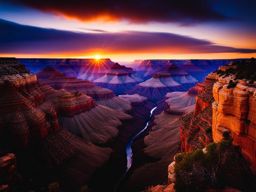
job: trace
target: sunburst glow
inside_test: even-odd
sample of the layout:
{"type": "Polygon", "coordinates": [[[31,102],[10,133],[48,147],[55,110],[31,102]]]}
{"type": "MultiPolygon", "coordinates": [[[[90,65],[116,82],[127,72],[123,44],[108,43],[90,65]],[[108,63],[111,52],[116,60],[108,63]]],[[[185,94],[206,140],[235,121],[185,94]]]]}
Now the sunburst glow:
{"type": "Polygon", "coordinates": [[[94,58],[97,62],[98,61],[102,58],[101,55],[97,54],[95,56],[94,54],[94,58]]]}

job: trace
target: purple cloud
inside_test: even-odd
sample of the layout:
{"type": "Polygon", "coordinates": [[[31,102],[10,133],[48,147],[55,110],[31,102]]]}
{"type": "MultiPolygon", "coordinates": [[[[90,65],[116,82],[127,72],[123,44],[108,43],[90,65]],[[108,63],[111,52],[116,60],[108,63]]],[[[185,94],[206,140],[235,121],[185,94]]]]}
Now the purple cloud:
{"type": "Polygon", "coordinates": [[[101,50],[107,53],[116,52],[129,52],[137,53],[141,52],[158,53],[164,52],[177,53],[222,53],[226,52],[249,53],[255,53],[256,49],[244,49],[225,46],[217,45],[209,41],[170,33],[142,32],[134,32],[130,31],[117,33],[80,33],[49,29],[27,26],[14,23],[3,20],[0,20],[0,52],[3,53],[40,54],[49,53],[88,52],[94,50],[101,50]]]}

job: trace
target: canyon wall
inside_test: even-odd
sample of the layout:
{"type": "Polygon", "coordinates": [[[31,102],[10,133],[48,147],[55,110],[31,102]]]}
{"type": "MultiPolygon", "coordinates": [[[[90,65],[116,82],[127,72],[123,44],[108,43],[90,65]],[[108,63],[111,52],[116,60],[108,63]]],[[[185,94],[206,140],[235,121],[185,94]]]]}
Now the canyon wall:
{"type": "Polygon", "coordinates": [[[243,80],[239,80],[235,87],[229,87],[230,77],[223,78],[219,77],[217,82],[214,85],[213,89],[214,103],[212,104],[213,114],[212,128],[213,138],[214,142],[218,142],[222,140],[224,136],[229,134],[233,140],[233,144],[240,146],[241,150],[243,154],[250,163],[252,169],[256,172],[256,88],[252,85],[243,80]]]}
{"type": "Polygon", "coordinates": [[[48,85],[39,83],[36,75],[32,74],[21,64],[17,60],[3,57],[0,61],[0,137],[0,187],[6,187],[10,190],[17,185],[20,187],[18,191],[22,191],[35,190],[36,187],[43,188],[52,182],[59,182],[62,188],[71,189],[78,189],[89,181],[96,170],[108,161],[113,150],[108,147],[101,146],[116,137],[123,122],[124,121],[131,118],[131,116],[121,111],[97,104],[94,99],[83,93],[77,91],[73,92],[62,89],[57,90],[48,85]],[[20,175],[19,180],[15,185],[11,180],[4,178],[12,175],[5,174],[9,169],[8,162],[15,158],[17,161],[17,168],[20,175]],[[14,152],[15,157],[7,155],[14,152]]]}
{"type": "MultiPolygon", "coordinates": [[[[256,108],[256,89],[254,84],[245,79],[235,79],[235,75],[222,76],[215,72],[208,75],[203,83],[198,83],[193,89],[198,90],[198,95],[196,99],[196,103],[195,112],[182,117],[183,123],[180,130],[182,151],[187,152],[202,148],[211,142],[220,142],[225,137],[231,136],[234,145],[239,145],[244,156],[250,163],[252,170],[256,170],[256,114],[255,116],[256,108]],[[232,84],[232,80],[236,81],[236,83],[232,84]]],[[[233,65],[229,65],[225,66],[221,66],[219,70],[225,71],[233,67],[233,65]]]]}
{"type": "Polygon", "coordinates": [[[168,191],[229,191],[255,191],[256,151],[256,88],[255,59],[247,60],[237,61],[221,67],[216,71],[208,75],[203,83],[198,83],[191,91],[198,93],[196,100],[195,111],[185,115],[181,118],[183,124],[180,129],[181,145],[181,149],[182,153],[175,154],[174,161],[168,166],[168,183],[164,185],[159,185],[146,189],[151,192],[168,191]]]}
{"type": "Polygon", "coordinates": [[[182,120],[182,124],[180,128],[181,150],[185,152],[192,151],[196,149],[203,148],[212,141],[211,127],[212,119],[212,112],[211,103],[213,102],[212,91],[211,91],[215,80],[209,77],[202,83],[198,83],[195,87],[190,90],[190,92],[197,92],[195,110],[189,114],[185,114],[181,119],[182,120]]]}

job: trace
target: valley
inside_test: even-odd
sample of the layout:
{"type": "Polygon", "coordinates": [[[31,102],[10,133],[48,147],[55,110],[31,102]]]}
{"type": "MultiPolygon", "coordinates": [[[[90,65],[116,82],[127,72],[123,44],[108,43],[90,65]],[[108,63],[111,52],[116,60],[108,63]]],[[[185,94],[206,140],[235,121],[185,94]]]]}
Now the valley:
{"type": "Polygon", "coordinates": [[[109,59],[94,60],[90,59],[30,59],[0,58],[0,86],[3,93],[0,102],[2,115],[0,120],[1,134],[1,140],[0,155],[14,154],[17,161],[15,171],[21,175],[12,187],[16,190],[44,190],[48,187],[53,185],[65,191],[76,189],[96,192],[101,191],[141,191],[150,187],[173,182],[172,174],[167,171],[179,152],[188,152],[203,148],[215,140],[221,141],[220,136],[216,132],[212,132],[212,114],[211,104],[217,93],[212,97],[211,89],[218,90],[215,83],[216,75],[211,71],[221,70],[223,65],[229,64],[231,60],[144,60],[131,68],[113,62],[109,59]]]}

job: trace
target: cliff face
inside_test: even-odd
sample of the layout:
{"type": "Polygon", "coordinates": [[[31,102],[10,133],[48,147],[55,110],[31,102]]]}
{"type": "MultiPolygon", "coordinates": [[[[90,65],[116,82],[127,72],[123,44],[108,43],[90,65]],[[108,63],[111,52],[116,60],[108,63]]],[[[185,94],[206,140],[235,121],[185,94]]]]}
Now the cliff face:
{"type": "Polygon", "coordinates": [[[192,89],[198,93],[196,100],[195,112],[186,115],[182,117],[183,125],[180,130],[181,142],[182,150],[186,153],[177,154],[168,169],[168,184],[165,186],[157,186],[149,189],[148,191],[166,191],[170,187],[172,191],[205,191],[214,189],[229,190],[235,190],[255,191],[254,177],[251,171],[256,171],[256,155],[255,151],[256,145],[256,107],[256,83],[255,85],[256,76],[255,67],[256,63],[254,59],[249,60],[241,60],[219,68],[216,72],[209,74],[204,82],[199,84],[192,89]],[[237,189],[228,189],[232,187],[237,189]]]}
{"type": "Polygon", "coordinates": [[[218,81],[214,85],[213,92],[214,98],[214,102],[212,106],[213,112],[212,131],[213,135],[213,139],[216,143],[223,139],[223,134],[229,134],[232,138],[234,144],[240,146],[241,150],[244,155],[249,161],[254,171],[256,171],[256,154],[255,152],[256,144],[256,96],[255,87],[249,84],[244,81],[239,81],[234,88],[229,88],[228,85],[230,78],[226,77],[227,78],[219,78],[218,81]]]}
{"type": "Polygon", "coordinates": [[[247,191],[255,191],[255,187],[253,181],[253,176],[250,171],[249,167],[246,161],[241,154],[239,147],[232,145],[231,140],[224,140],[218,143],[211,143],[201,150],[202,149],[198,149],[191,152],[181,153],[176,154],[173,162],[169,165],[168,170],[168,183],[165,185],[159,185],[148,189],[147,192],[185,192],[183,191],[204,192],[217,191],[221,192],[230,191],[234,192],[247,191]]]}
{"type": "Polygon", "coordinates": [[[256,120],[255,116],[256,98],[256,90],[254,78],[255,76],[253,68],[254,67],[253,60],[246,61],[243,61],[220,67],[218,71],[209,74],[204,82],[199,84],[193,88],[198,94],[196,101],[195,113],[187,115],[183,117],[183,125],[181,128],[181,135],[182,151],[191,151],[199,148],[203,148],[207,144],[213,140],[215,142],[219,142],[223,139],[223,135],[230,135],[233,140],[233,144],[240,146],[244,156],[250,161],[253,170],[256,170],[256,155],[255,151],[256,143],[256,120]]]}
{"type": "Polygon", "coordinates": [[[194,149],[202,148],[211,142],[212,142],[211,126],[212,118],[212,111],[211,104],[213,100],[212,94],[212,90],[214,79],[208,78],[204,82],[199,84],[190,91],[197,92],[195,111],[191,113],[185,115],[181,118],[182,122],[182,126],[180,128],[181,150],[186,152],[196,150],[194,149]]]}

